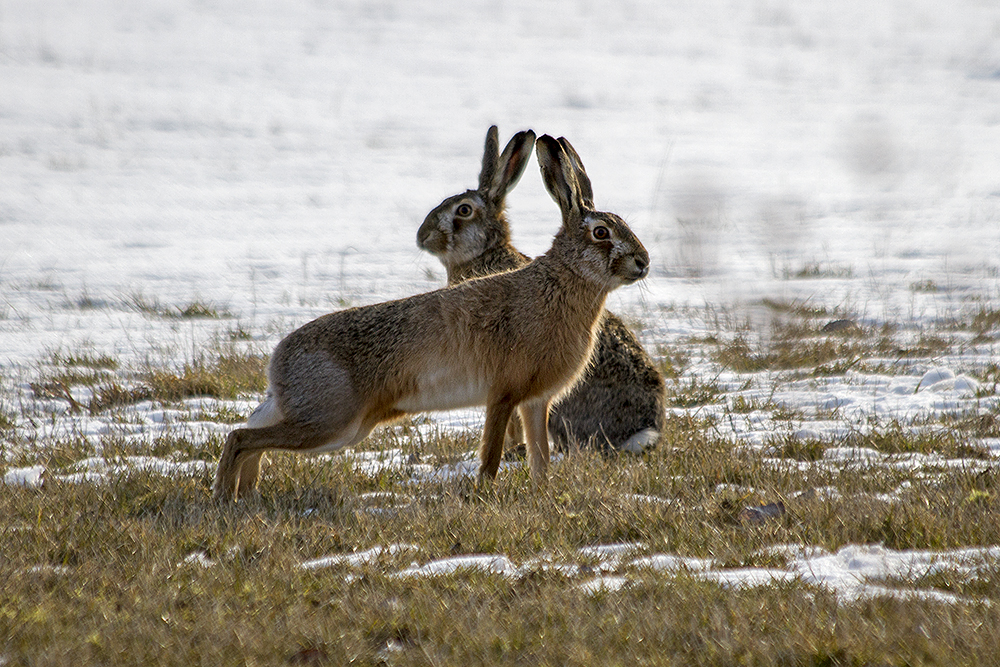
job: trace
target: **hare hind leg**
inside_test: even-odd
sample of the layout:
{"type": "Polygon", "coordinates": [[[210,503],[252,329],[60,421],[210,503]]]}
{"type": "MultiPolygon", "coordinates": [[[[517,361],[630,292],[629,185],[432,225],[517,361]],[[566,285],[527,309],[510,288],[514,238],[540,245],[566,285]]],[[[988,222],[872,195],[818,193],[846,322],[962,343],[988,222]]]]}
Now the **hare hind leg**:
{"type": "Polygon", "coordinates": [[[264,455],[264,451],[259,451],[248,455],[240,466],[237,481],[235,497],[242,497],[255,490],[259,479],[261,466],[264,455]]]}
{"type": "Polygon", "coordinates": [[[240,428],[233,431],[228,436],[220,458],[214,488],[214,497],[218,500],[236,498],[238,491],[248,491],[257,480],[251,479],[240,482],[244,468],[252,475],[259,470],[259,461],[264,452],[270,449],[283,449],[304,450],[315,449],[328,440],[325,432],[314,425],[303,425],[281,423],[263,428],[240,428]]]}
{"type": "MultiPolygon", "coordinates": [[[[256,429],[275,425],[281,422],[283,417],[275,399],[273,391],[269,391],[266,400],[259,405],[248,418],[246,424],[247,428],[256,429]]],[[[260,451],[248,455],[239,470],[236,494],[239,498],[256,488],[264,452],[260,451]]]]}
{"type": "Polygon", "coordinates": [[[280,374],[283,400],[278,404],[276,387],[272,386],[266,399],[248,419],[247,428],[236,429],[227,438],[219,464],[213,494],[218,499],[232,498],[253,488],[256,484],[261,456],[269,449],[304,452],[331,451],[358,443],[365,438],[380,420],[365,409],[365,403],[352,386],[349,373],[337,362],[324,355],[304,355],[280,366],[280,374]]]}
{"type": "Polygon", "coordinates": [[[252,489],[257,479],[249,479],[245,482],[241,479],[244,470],[254,472],[264,451],[275,449],[308,453],[330,451],[354,445],[367,437],[376,423],[364,423],[359,419],[336,431],[312,424],[296,424],[282,423],[258,429],[244,428],[236,429],[228,436],[219,463],[214,489],[214,496],[217,500],[234,499],[240,494],[252,489]]]}

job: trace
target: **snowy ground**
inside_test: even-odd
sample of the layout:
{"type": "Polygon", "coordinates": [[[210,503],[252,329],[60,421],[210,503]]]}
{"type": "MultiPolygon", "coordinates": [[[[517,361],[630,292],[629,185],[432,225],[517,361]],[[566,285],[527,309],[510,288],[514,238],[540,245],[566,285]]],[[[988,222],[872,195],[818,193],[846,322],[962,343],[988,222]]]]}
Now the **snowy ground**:
{"type": "MultiPolygon", "coordinates": [[[[762,297],[850,311],[869,327],[889,321],[919,328],[1000,301],[1000,10],[994,1],[963,0],[946,8],[929,0],[863,1],[557,2],[291,2],[66,0],[0,0],[0,406],[11,409],[33,399],[26,385],[40,359],[60,350],[108,354],[125,364],[184,363],[227,328],[245,328],[265,350],[294,327],[341,305],[371,303],[441,286],[445,272],[413,241],[422,216],[443,198],[474,185],[485,128],[496,122],[504,138],[522,127],[571,138],[593,179],[598,206],[623,215],[650,250],[655,271],[642,285],[615,292],[608,306],[642,325],[641,337],[651,349],[711,332],[718,314],[763,324],[762,297]],[[204,302],[232,316],[224,321],[148,317],[134,307],[138,301],[168,309],[204,302]]],[[[905,417],[977,406],[972,372],[996,358],[987,344],[961,354],[919,361],[903,374],[775,383],[759,378],[755,392],[811,414],[835,409],[842,420],[800,424],[807,434],[832,437],[868,415],[905,417]]],[[[557,213],[532,166],[509,201],[515,243],[528,254],[542,253],[558,225],[557,213]]],[[[228,424],[178,422],[168,409],[139,406],[133,430],[144,437],[173,429],[225,432],[228,424]]],[[[802,555],[792,570],[826,581],[822,567],[850,571],[850,551],[802,555]]],[[[64,413],[43,427],[97,437],[123,425],[64,413]]],[[[736,420],[727,425],[751,446],[761,446],[774,424],[736,420]]],[[[7,483],[38,483],[39,467],[5,471],[7,483]]],[[[477,426],[477,412],[441,417],[441,424],[477,426]]],[[[98,479],[107,472],[97,461],[80,463],[81,479],[98,479]]],[[[924,556],[877,553],[868,564],[924,556]]]]}

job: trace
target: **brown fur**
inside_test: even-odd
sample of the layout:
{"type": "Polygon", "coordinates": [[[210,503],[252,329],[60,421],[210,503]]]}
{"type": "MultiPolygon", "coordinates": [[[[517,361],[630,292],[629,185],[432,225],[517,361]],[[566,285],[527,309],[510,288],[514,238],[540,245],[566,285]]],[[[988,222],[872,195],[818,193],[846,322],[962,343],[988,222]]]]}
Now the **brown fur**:
{"type": "MultiPolygon", "coordinates": [[[[599,328],[597,345],[591,362],[579,382],[552,407],[548,423],[549,434],[558,445],[566,446],[572,443],[602,449],[638,451],[655,444],[665,430],[666,392],[662,376],[635,336],[617,316],[607,311],[599,328]]],[[[505,210],[505,196],[514,186],[528,157],[524,150],[522,133],[515,134],[500,155],[496,125],[487,131],[479,188],[445,199],[427,215],[417,234],[417,246],[437,256],[447,270],[448,285],[455,285],[470,279],[519,268],[532,261],[512,245],[505,210]],[[457,214],[462,203],[469,207],[470,213],[464,216],[457,214]]],[[[519,421],[514,418],[508,430],[508,443],[521,441],[522,435],[519,421]]],[[[592,207],[592,191],[583,194],[592,207]]],[[[584,169],[574,151],[575,167],[584,169]]]]}
{"type": "Polygon", "coordinates": [[[516,408],[527,427],[530,473],[537,484],[545,482],[549,455],[546,425],[550,401],[578,378],[591,354],[606,295],[614,288],[643,278],[648,270],[648,254],[623,221],[612,214],[593,211],[583,199],[585,172],[576,168],[567,142],[546,136],[539,139],[538,156],[546,186],[563,211],[563,224],[547,254],[520,269],[466,282],[461,285],[403,299],[331,313],[304,325],[279,343],[270,361],[268,397],[244,427],[234,430],[227,439],[218,466],[214,492],[221,499],[237,497],[256,486],[261,454],[271,449],[304,452],[330,451],[361,442],[376,425],[410,413],[486,404],[486,421],[480,453],[480,477],[493,478],[498,471],[506,425],[516,408]]]}

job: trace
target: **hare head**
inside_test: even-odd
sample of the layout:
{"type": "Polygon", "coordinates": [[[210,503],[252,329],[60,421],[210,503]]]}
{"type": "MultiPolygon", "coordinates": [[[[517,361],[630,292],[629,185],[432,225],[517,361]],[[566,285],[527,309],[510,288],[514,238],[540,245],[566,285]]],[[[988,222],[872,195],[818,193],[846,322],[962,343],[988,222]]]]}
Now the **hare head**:
{"type": "Polygon", "coordinates": [[[535,133],[529,130],[516,133],[500,154],[497,127],[492,125],[487,133],[478,188],[445,199],[427,215],[417,233],[417,246],[438,257],[448,270],[450,279],[456,269],[480,256],[489,249],[508,245],[510,238],[509,227],[504,215],[506,196],[518,182],[528,162],[535,142],[535,133]]]}
{"type": "Polygon", "coordinates": [[[582,278],[597,285],[606,293],[618,287],[638,281],[648,275],[649,259],[647,251],[622,218],[612,213],[597,211],[594,206],[592,185],[579,156],[570,143],[563,137],[557,139],[545,134],[536,141],[536,152],[546,189],[559,206],[564,222],[547,255],[557,254],[564,260],[563,264],[582,278]]]}

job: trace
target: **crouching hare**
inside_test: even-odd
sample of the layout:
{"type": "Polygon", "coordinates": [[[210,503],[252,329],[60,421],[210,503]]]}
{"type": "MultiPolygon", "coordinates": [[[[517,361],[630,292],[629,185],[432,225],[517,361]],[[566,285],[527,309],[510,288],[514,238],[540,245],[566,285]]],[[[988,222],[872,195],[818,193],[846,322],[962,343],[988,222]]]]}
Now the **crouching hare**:
{"type": "Polygon", "coordinates": [[[547,428],[549,403],[579,377],[592,354],[606,296],[611,290],[646,277],[649,263],[647,251],[620,217],[592,209],[589,180],[569,142],[545,135],[538,140],[537,153],[545,186],[562,211],[562,224],[548,252],[522,268],[408,298],[331,313],[302,326],[277,344],[268,368],[268,398],[253,412],[246,426],[229,433],[220,458],[213,493],[218,500],[238,497],[256,487],[262,454],[272,449],[309,453],[328,452],[360,443],[376,425],[413,413],[481,405],[487,406],[480,455],[480,478],[493,478],[498,471],[507,423],[516,409],[521,416],[527,437],[529,469],[534,483],[545,483],[549,458],[547,428]]]}
{"type": "MultiPolygon", "coordinates": [[[[597,344],[591,362],[578,383],[552,407],[548,422],[550,436],[561,446],[574,442],[603,449],[622,450],[637,453],[655,445],[665,430],[666,408],[665,384],[662,376],[631,330],[614,314],[606,312],[598,330],[597,344]]],[[[517,182],[530,156],[532,146],[523,131],[515,135],[500,154],[497,127],[492,125],[487,133],[478,188],[447,198],[427,215],[417,234],[418,247],[436,256],[446,268],[449,287],[470,279],[526,266],[531,260],[511,244],[509,227],[505,213],[505,197],[517,182]]],[[[593,206],[588,182],[579,179],[586,188],[583,194],[587,207],[593,206]]],[[[516,417],[509,432],[510,439],[521,439],[516,417]]],[[[580,172],[584,169],[575,152],[570,152],[580,172]]]]}

